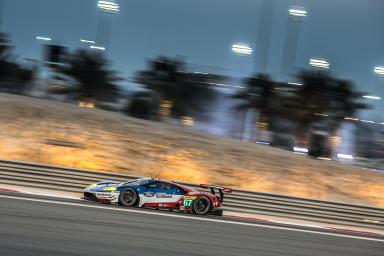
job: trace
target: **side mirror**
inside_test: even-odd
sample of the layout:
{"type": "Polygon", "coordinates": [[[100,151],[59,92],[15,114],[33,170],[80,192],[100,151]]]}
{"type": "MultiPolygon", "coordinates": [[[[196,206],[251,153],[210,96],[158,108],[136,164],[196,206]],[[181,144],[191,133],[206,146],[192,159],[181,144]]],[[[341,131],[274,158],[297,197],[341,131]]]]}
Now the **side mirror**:
{"type": "Polygon", "coordinates": [[[234,191],[230,188],[225,188],[224,187],[223,192],[227,193],[231,193],[234,191]]]}
{"type": "Polygon", "coordinates": [[[209,185],[205,184],[200,184],[200,188],[207,189],[209,188],[209,185]]]}

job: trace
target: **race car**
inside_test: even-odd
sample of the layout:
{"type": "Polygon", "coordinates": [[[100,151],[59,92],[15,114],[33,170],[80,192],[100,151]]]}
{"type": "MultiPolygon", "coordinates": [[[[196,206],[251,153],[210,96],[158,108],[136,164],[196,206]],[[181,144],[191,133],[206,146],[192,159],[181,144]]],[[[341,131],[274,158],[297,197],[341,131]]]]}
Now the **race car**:
{"type": "Polygon", "coordinates": [[[200,187],[206,189],[210,189],[210,193],[202,192],[174,182],[151,178],[142,178],[122,183],[112,182],[101,182],[93,184],[84,189],[84,195],[83,199],[96,202],[117,204],[128,207],[143,207],[159,209],[165,209],[197,214],[198,215],[215,215],[222,216],[223,212],[222,205],[224,197],[224,193],[231,193],[233,189],[221,187],[201,184],[200,187]]]}

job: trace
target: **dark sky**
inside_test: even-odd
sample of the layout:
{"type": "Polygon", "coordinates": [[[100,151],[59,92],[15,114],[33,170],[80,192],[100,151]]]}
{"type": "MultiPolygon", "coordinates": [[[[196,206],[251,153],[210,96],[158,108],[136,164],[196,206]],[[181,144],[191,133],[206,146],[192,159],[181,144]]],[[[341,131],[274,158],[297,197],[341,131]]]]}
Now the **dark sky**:
{"type": "MultiPolygon", "coordinates": [[[[245,73],[252,70],[252,60],[238,57],[231,52],[231,45],[236,42],[249,43],[255,50],[256,59],[258,50],[256,38],[260,12],[261,0],[120,0],[121,13],[113,17],[112,30],[108,56],[113,62],[114,67],[127,77],[137,70],[144,67],[145,60],[158,55],[185,56],[187,61],[194,64],[214,66],[213,70],[233,72],[238,72],[240,65],[245,73]]],[[[384,65],[384,0],[276,0],[268,71],[274,75],[279,75],[289,6],[294,5],[304,6],[308,11],[308,16],[302,25],[297,62],[300,67],[307,67],[309,57],[321,57],[329,60],[334,73],[341,77],[355,81],[359,86],[371,90],[374,83],[373,66],[384,65]]],[[[81,46],[80,38],[95,40],[96,35],[98,14],[95,0],[5,0],[3,22],[5,31],[10,33],[12,41],[16,46],[16,52],[20,57],[41,58],[41,42],[34,39],[37,35],[53,37],[56,42],[72,48],[81,46]]],[[[384,85],[384,79],[376,79],[376,87],[384,85]]]]}

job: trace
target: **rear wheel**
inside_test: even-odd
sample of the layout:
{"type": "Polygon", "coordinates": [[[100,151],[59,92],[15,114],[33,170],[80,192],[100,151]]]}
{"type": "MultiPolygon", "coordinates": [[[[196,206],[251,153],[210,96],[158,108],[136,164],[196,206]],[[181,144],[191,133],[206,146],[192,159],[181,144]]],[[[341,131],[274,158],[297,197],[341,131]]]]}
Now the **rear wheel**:
{"type": "Polygon", "coordinates": [[[198,215],[206,215],[211,209],[211,202],[207,197],[203,196],[198,198],[194,201],[193,208],[193,212],[198,215]]]}
{"type": "Polygon", "coordinates": [[[139,198],[137,192],[133,189],[129,188],[124,190],[120,193],[118,201],[120,205],[125,206],[132,207],[130,206],[135,206],[138,204],[139,198]]]}

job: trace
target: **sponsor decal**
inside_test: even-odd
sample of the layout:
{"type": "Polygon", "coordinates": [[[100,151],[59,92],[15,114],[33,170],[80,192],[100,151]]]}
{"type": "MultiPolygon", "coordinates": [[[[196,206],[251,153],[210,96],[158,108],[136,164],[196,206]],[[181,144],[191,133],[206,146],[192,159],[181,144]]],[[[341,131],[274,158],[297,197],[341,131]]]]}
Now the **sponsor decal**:
{"type": "Polygon", "coordinates": [[[112,195],[112,193],[105,193],[101,192],[103,193],[96,193],[97,196],[104,197],[111,197],[112,195]]]}
{"type": "Polygon", "coordinates": [[[172,198],[172,195],[171,194],[161,193],[157,193],[156,196],[156,198],[172,198]]]}
{"type": "Polygon", "coordinates": [[[146,192],[142,194],[146,197],[151,197],[155,196],[155,193],[151,192],[146,192]]]}

